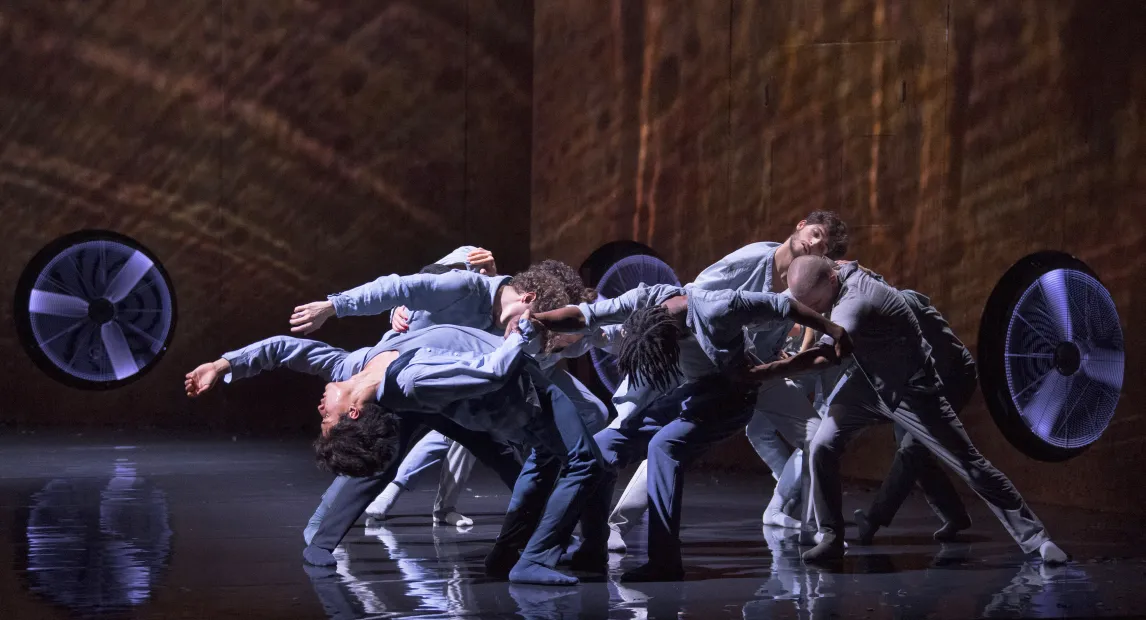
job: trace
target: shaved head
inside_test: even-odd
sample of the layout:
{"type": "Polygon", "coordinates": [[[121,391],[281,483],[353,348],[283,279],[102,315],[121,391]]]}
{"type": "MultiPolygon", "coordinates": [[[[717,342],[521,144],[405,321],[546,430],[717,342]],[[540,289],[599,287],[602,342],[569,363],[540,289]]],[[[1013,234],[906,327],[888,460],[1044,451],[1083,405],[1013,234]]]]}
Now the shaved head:
{"type": "Polygon", "coordinates": [[[838,277],[835,263],[830,259],[820,256],[800,256],[793,260],[787,271],[787,282],[793,298],[818,312],[823,313],[830,309],[832,301],[835,296],[838,283],[838,277]]]}

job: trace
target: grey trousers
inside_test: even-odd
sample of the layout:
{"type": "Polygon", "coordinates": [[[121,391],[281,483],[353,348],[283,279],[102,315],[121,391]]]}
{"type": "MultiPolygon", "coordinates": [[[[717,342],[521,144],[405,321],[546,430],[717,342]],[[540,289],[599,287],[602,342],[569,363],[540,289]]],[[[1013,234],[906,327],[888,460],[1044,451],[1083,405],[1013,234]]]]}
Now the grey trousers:
{"type": "MultiPolygon", "coordinates": [[[[943,523],[970,523],[970,518],[956,489],[927,447],[918,441],[900,425],[895,425],[895,436],[897,448],[891,468],[876,494],[868,513],[871,524],[881,527],[889,525],[915,485],[919,488],[926,502],[943,523]]],[[[944,382],[941,392],[957,415],[961,412],[977,388],[977,377],[973,372],[960,377],[952,377],[950,382],[944,382]]]]}
{"type": "Polygon", "coordinates": [[[854,436],[868,426],[880,423],[895,422],[901,426],[949,468],[962,478],[984,500],[1025,553],[1033,553],[1049,538],[1044,527],[1006,476],[996,468],[974,447],[958,417],[938,391],[939,381],[929,360],[926,365],[907,380],[893,410],[877,393],[861,369],[853,365],[838,383],[827,401],[827,413],[810,443],[812,478],[811,490],[820,529],[825,541],[842,540],[844,529],[840,461],[843,451],[854,436]]]}
{"type": "Polygon", "coordinates": [[[476,458],[460,444],[449,439],[436,431],[431,431],[412,447],[402,462],[394,481],[405,490],[413,490],[423,473],[436,465],[441,464],[437,493],[434,505],[434,516],[443,516],[450,511],[456,510],[458,497],[474,466],[476,458]]]}

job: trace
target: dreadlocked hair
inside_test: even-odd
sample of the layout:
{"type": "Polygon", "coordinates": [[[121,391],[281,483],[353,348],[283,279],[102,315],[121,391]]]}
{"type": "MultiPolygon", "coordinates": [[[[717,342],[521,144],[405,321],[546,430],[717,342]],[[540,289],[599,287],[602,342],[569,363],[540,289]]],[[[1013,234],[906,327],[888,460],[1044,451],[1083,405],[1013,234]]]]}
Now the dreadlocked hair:
{"type": "Polygon", "coordinates": [[[675,319],[665,307],[659,305],[635,311],[623,324],[618,363],[620,371],[636,386],[647,384],[660,391],[667,391],[679,375],[679,339],[683,334],[675,319]]]}

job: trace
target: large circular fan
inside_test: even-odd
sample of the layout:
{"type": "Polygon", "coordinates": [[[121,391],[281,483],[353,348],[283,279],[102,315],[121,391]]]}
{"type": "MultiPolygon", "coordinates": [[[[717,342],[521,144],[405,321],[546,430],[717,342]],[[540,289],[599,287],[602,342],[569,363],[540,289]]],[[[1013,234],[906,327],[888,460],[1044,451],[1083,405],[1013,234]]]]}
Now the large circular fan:
{"type": "Polygon", "coordinates": [[[981,383],[993,416],[1008,439],[1026,454],[1040,460],[1061,461],[1078,454],[1101,436],[1114,414],[1119,399],[1124,373],[1124,342],[1117,311],[1109,293],[1085,264],[1064,253],[1044,252],[1024,258],[1006,273],[992,294],[985,310],[980,335],[981,383]]]}
{"type": "Polygon", "coordinates": [[[169,278],[152,254],[132,239],[115,233],[89,230],[68,235],[48,245],[28,265],[17,288],[15,312],[23,345],[39,366],[56,379],[74,387],[100,389],[116,387],[136,379],[152,367],[164,353],[173,333],[175,321],[175,298],[169,278]]]}
{"type": "MultiPolygon", "coordinates": [[[[621,295],[643,283],[647,285],[664,284],[680,285],[679,280],[670,266],[654,256],[643,254],[638,254],[622,258],[612,265],[601,278],[596,287],[600,297],[608,299],[621,295]]],[[[622,379],[614,356],[602,350],[592,349],[590,353],[597,375],[610,392],[615,392],[622,379]]]]}

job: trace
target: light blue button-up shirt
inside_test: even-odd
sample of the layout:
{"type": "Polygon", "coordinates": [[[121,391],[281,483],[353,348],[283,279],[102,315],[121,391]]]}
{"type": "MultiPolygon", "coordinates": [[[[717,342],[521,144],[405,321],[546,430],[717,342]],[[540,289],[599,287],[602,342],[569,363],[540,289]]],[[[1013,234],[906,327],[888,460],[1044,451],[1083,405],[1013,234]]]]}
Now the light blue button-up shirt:
{"type": "Polygon", "coordinates": [[[494,332],[493,304],[498,290],[511,279],[507,276],[487,276],[466,271],[456,270],[445,274],[388,275],[346,291],[328,296],[338,317],[377,315],[399,306],[422,312],[417,321],[411,323],[411,332],[430,325],[453,324],[494,332]]]}
{"type": "MultiPolygon", "coordinates": [[[[767,293],[772,291],[775,252],[783,244],[772,242],[759,242],[745,246],[726,256],[703,271],[687,286],[711,290],[724,289],[767,293]]],[[[773,321],[763,328],[748,328],[757,355],[763,362],[777,359],[793,326],[793,321],[773,321]]]]}
{"type": "MultiPolygon", "coordinates": [[[[509,276],[488,276],[457,270],[444,274],[391,275],[329,297],[339,317],[377,314],[403,304],[412,311],[408,335],[434,325],[458,325],[484,330],[499,337],[505,332],[495,324],[493,308],[498,290],[512,281],[509,276]]],[[[588,428],[595,429],[603,426],[608,415],[607,407],[585,386],[556,366],[562,357],[573,357],[584,353],[596,343],[609,341],[604,334],[584,340],[562,352],[535,356],[545,373],[572,401],[588,428]]],[[[399,337],[399,333],[391,331],[383,336],[383,343],[399,337]]],[[[463,247],[454,252],[459,255],[468,248],[463,247]]]]}
{"type": "Polygon", "coordinates": [[[398,390],[386,389],[386,382],[379,384],[376,401],[387,409],[403,412],[442,414],[468,429],[488,432],[505,441],[529,443],[523,430],[539,412],[539,404],[530,379],[520,371],[529,353],[535,352],[540,343],[528,322],[523,322],[522,331],[503,339],[478,329],[447,325],[430,327],[350,352],[320,342],[284,336],[273,337],[222,355],[231,363],[231,372],[223,379],[228,382],[253,376],[260,372],[280,367],[320,376],[329,381],[345,381],[357,374],[376,356],[384,351],[415,352],[393,378],[398,390]]]}
{"type": "Polygon", "coordinates": [[[726,370],[743,362],[746,343],[744,332],[745,327],[752,329],[767,328],[772,322],[785,322],[790,313],[790,299],[784,295],[725,290],[712,291],[665,284],[651,286],[642,285],[615,298],[577,306],[584,316],[587,329],[593,329],[606,325],[623,323],[635,310],[656,306],[673,297],[688,295],[686,325],[689,335],[680,341],[680,370],[685,380],[691,380],[726,370]]]}

